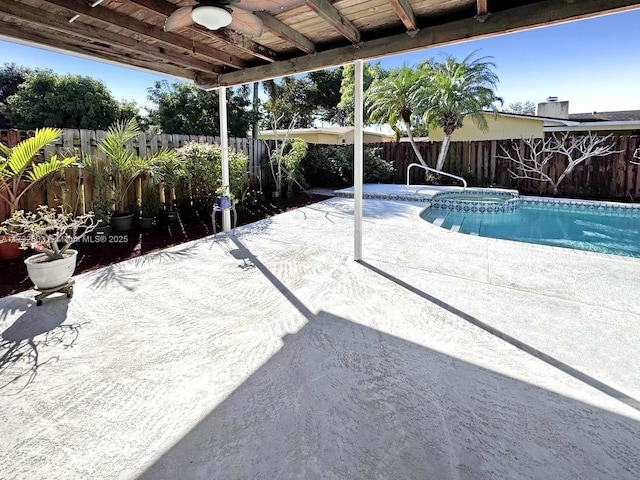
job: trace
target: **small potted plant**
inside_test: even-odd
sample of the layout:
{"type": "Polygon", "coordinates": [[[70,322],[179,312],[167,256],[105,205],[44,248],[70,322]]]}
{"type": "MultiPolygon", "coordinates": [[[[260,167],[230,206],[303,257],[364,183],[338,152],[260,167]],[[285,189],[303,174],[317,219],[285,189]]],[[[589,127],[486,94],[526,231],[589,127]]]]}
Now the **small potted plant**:
{"type": "Polygon", "coordinates": [[[39,206],[36,213],[18,210],[0,225],[0,232],[11,237],[12,241],[19,243],[23,249],[30,247],[38,253],[25,259],[28,275],[38,290],[54,288],[65,284],[72,276],[75,269],[78,251],[68,248],[73,244],[78,242],[94,230],[97,224],[94,215],[90,213],[74,217],[73,214],[58,213],[47,206],[39,206]]]}
{"type": "Polygon", "coordinates": [[[216,199],[216,204],[217,208],[223,210],[230,209],[235,202],[235,197],[233,193],[229,192],[229,186],[221,186],[216,191],[217,198],[216,199]]]}
{"type": "Polygon", "coordinates": [[[148,180],[143,187],[143,192],[141,212],[140,223],[140,227],[146,230],[151,229],[155,222],[156,218],[161,206],[160,201],[156,187],[148,180]]]}
{"type": "MultiPolygon", "coordinates": [[[[159,163],[174,155],[173,151],[162,150],[152,155],[139,156],[132,144],[139,136],[141,132],[135,120],[131,119],[127,122],[117,122],[109,128],[105,137],[98,145],[99,150],[105,155],[107,160],[106,171],[109,175],[112,189],[115,211],[111,218],[113,228],[117,231],[125,231],[131,228],[134,214],[130,198],[130,189],[145,174],[156,174],[159,163]]],[[[144,150],[144,146],[140,146],[140,152],[144,150]]]]}

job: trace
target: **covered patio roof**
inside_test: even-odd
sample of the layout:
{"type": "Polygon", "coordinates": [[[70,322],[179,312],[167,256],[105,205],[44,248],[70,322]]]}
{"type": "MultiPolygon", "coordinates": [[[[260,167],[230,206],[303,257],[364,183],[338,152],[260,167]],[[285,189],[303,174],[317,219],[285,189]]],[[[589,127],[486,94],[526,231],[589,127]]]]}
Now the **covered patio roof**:
{"type": "Polygon", "coordinates": [[[211,30],[197,24],[169,32],[164,31],[165,20],[178,8],[197,4],[192,0],[104,0],[100,2],[85,0],[5,0],[0,3],[0,37],[34,45],[192,80],[199,86],[206,89],[236,85],[344,64],[360,59],[369,59],[604,14],[639,8],[640,2],[627,0],[378,0],[293,0],[288,2],[289,8],[269,9],[275,0],[264,1],[265,11],[255,12],[264,25],[263,33],[259,37],[244,35],[227,28],[211,30]]]}

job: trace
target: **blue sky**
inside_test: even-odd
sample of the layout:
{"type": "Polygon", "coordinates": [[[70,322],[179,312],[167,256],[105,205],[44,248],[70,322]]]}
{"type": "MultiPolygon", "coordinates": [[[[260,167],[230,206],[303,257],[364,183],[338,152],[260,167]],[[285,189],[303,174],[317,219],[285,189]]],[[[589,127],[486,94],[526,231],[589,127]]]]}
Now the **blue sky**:
{"type": "MultiPolygon", "coordinates": [[[[568,100],[570,113],[613,110],[640,109],[640,63],[637,58],[640,51],[640,10],[633,11],[542,28],[380,59],[384,68],[406,64],[413,65],[427,58],[439,58],[446,53],[460,59],[477,49],[482,56],[492,56],[500,81],[498,93],[507,103],[529,100],[536,102],[555,95],[561,100],[568,100]]],[[[134,99],[141,105],[150,104],[146,99],[146,89],[159,79],[174,79],[61,54],[8,42],[0,41],[0,63],[11,62],[33,68],[47,68],[62,74],[73,73],[101,79],[118,99],[134,99]]]]}

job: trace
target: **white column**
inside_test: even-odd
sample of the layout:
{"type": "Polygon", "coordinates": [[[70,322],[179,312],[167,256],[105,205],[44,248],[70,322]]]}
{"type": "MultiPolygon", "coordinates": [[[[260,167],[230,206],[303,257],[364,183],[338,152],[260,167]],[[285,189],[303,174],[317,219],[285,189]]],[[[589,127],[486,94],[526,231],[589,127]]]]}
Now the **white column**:
{"type": "MultiPolygon", "coordinates": [[[[218,87],[219,97],[219,115],[221,146],[221,158],[222,180],[223,186],[227,186],[227,195],[229,192],[229,177],[228,154],[227,110],[226,91],[226,87],[218,87]]],[[[223,232],[229,232],[231,229],[231,225],[230,210],[227,209],[222,211],[222,226],[223,232]]]]}
{"type": "Polygon", "coordinates": [[[355,60],[355,90],[354,121],[355,125],[354,134],[354,261],[362,261],[362,207],[363,185],[363,60],[355,60]]]}

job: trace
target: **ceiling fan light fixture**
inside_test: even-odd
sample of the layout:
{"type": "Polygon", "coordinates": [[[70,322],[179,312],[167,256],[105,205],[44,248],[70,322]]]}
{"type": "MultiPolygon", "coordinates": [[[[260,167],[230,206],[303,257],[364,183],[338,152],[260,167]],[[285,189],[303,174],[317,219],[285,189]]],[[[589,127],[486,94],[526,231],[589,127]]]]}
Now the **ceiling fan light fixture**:
{"type": "Polygon", "coordinates": [[[224,8],[216,6],[204,5],[193,6],[191,14],[193,21],[211,30],[216,30],[230,24],[232,20],[232,17],[230,12],[224,8]]]}

